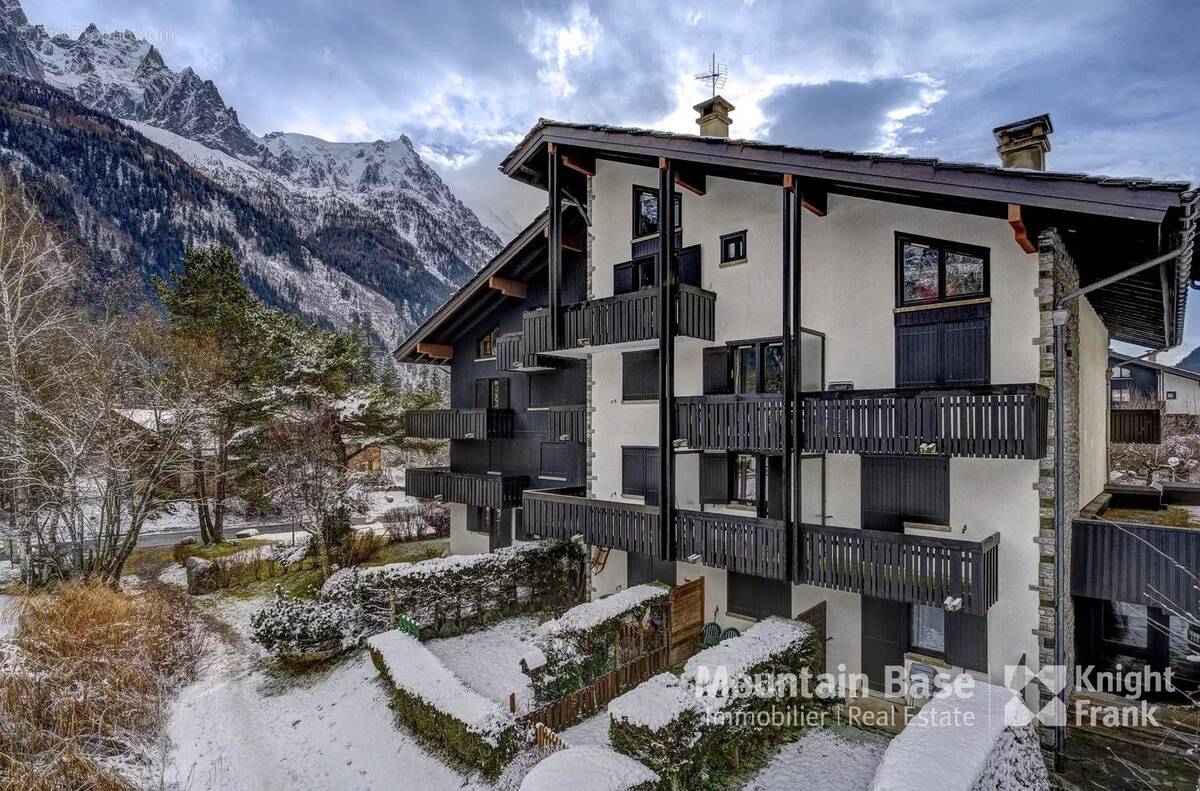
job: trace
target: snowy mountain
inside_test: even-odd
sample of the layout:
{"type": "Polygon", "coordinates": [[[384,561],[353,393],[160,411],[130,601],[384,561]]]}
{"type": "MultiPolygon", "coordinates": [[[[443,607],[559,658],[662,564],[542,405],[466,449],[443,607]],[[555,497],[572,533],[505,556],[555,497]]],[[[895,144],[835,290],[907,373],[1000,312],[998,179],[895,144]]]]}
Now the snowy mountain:
{"type": "MultiPolygon", "coordinates": [[[[391,303],[395,319],[374,323],[382,345],[393,345],[499,249],[500,241],[417,154],[409,138],[363,143],[333,143],[300,134],[276,132],[259,137],[239,123],[236,111],[225,104],[216,85],[187,68],[173,72],[156,48],[129,32],[103,32],[91,24],[77,37],[48,34],[41,25],[30,24],[17,0],[0,0],[0,72],[47,83],[92,109],[124,121],[132,130],[174,153],[223,188],[239,196],[265,216],[287,224],[301,246],[306,263],[350,283],[337,286],[336,292],[354,291],[375,307],[391,303]]],[[[283,291],[259,296],[284,304],[305,290],[294,271],[265,272],[260,261],[251,285],[283,291]]],[[[336,327],[349,322],[346,307],[337,300],[309,299],[302,309],[336,327]]],[[[181,218],[187,242],[205,237],[181,218]]]]}

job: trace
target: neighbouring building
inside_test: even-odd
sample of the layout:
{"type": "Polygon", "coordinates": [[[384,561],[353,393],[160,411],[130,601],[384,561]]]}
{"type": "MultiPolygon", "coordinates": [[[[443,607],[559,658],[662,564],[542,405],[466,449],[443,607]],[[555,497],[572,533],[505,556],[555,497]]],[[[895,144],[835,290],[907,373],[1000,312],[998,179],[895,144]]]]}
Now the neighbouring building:
{"type": "Polygon", "coordinates": [[[1195,426],[1200,420],[1200,373],[1157,362],[1152,357],[1138,358],[1112,351],[1110,355],[1111,375],[1111,400],[1114,408],[1145,406],[1161,410],[1168,425],[1195,426]]]}
{"type": "Polygon", "coordinates": [[[962,669],[1003,684],[1005,665],[1071,662],[1072,608],[1059,605],[1057,573],[1069,574],[1069,523],[1105,487],[1110,340],[1164,349],[1180,342],[1192,267],[1197,195],[1185,184],[1042,172],[1051,127],[1045,115],[993,130],[1006,168],[812,150],[726,138],[731,106],[718,96],[698,106],[702,136],[541,120],[503,161],[502,173],[548,192],[548,208],[396,350],[398,360],[450,366],[451,408],[410,415],[409,435],[450,439],[449,468],[407,470],[408,493],[451,503],[453,552],[475,552],[534,538],[569,538],[591,544],[594,595],[654,579],[674,584],[704,577],[705,611],[723,626],[741,627],[768,614],[796,616],[824,605],[828,666],[867,674],[877,690],[887,667],[922,662],[962,669]],[[1065,421],[1056,453],[1057,412],[1065,421]]]}

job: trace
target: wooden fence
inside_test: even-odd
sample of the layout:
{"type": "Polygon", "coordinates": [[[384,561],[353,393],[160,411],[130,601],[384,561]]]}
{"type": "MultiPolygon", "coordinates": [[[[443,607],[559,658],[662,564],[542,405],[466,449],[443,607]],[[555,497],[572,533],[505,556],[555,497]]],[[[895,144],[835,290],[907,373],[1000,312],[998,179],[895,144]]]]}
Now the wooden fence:
{"type": "Polygon", "coordinates": [[[1136,444],[1159,444],[1162,440],[1161,412],[1156,409],[1110,409],[1110,439],[1111,443],[1136,444]]]}

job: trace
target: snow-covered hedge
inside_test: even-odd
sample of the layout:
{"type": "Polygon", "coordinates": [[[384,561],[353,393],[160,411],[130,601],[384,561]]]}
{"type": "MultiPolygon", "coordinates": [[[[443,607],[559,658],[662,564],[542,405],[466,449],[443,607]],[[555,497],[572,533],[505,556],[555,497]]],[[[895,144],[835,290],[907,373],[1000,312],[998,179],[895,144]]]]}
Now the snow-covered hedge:
{"type": "Polygon", "coordinates": [[[871,791],[908,791],[917,787],[923,791],[1044,791],[1050,789],[1048,773],[1042,758],[1036,730],[1024,715],[1024,704],[1011,689],[986,683],[978,683],[960,695],[952,688],[946,696],[933,698],[889,745],[873,779],[871,791]],[[1010,725],[1005,722],[1025,722],[1010,725]]]}
{"type": "Polygon", "coordinates": [[[519,791],[560,791],[565,788],[574,791],[638,791],[654,788],[659,781],[659,776],[639,762],[605,747],[588,745],[568,748],[554,752],[536,765],[525,777],[519,791]]]}
{"type": "Polygon", "coordinates": [[[437,743],[458,759],[492,777],[497,777],[519,748],[517,721],[509,712],[467,686],[418,640],[404,631],[394,630],[372,636],[366,641],[374,663],[393,690],[397,716],[404,725],[419,736],[437,743]]]}
{"type": "Polygon", "coordinates": [[[541,703],[552,702],[580,689],[599,676],[615,667],[618,635],[623,624],[639,623],[644,638],[655,644],[659,638],[664,639],[670,608],[671,596],[669,588],[656,584],[646,584],[632,587],[595,601],[577,605],[558,618],[541,624],[534,639],[536,650],[530,654],[537,660],[526,660],[536,698],[541,703]]]}
{"type": "Polygon", "coordinates": [[[303,653],[312,622],[336,625],[337,639],[347,649],[370,635],[391,629],[398,614],[411,619],[424,636],[474,629],[520,613],[546,610],[572,603],[580,589],[583,555],[578,544],[558,541],[516,545],[488,554],[457,556],[364,569],[347,569],[334,573],[326,582],[316,599],[301,602],[282,594],[252,619],[255,640],[280,655],[303,653]]]}
{"type": "Polygon", "coordinates": [[[667,782],[685,788],[712,784],[735,770],[743,758],[763,754],[772,744],[788,737],[801,724],[803,710],[816,702],[800,696],[799,675],[815,667],[819,646],[810,625],[774,616],[760,621],[741,635],[692,656],[679,678],[663,673],[609,703],[611,745],[617,750],[649,766],[667,782]],[[796,677],[795,696],[790,685],[763,689],[755,695],[739,679],[770,678],[780,680],[796,677]]]}

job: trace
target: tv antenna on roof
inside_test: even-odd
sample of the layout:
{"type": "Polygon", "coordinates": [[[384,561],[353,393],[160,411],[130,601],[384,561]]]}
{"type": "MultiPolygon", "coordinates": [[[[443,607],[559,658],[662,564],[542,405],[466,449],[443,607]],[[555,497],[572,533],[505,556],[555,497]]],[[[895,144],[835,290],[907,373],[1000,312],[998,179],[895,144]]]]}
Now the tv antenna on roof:
{"type": "Polygon", "coordinates": [[[696,74],[694,78],[698,81],[710,83],[712,96],[716,96],[718,90],[724,87],[726,83],[728,75],[728,70],[726,64],[718,63],[714,51],[711,61],[709,69],[707,73],[696,74]]]}

